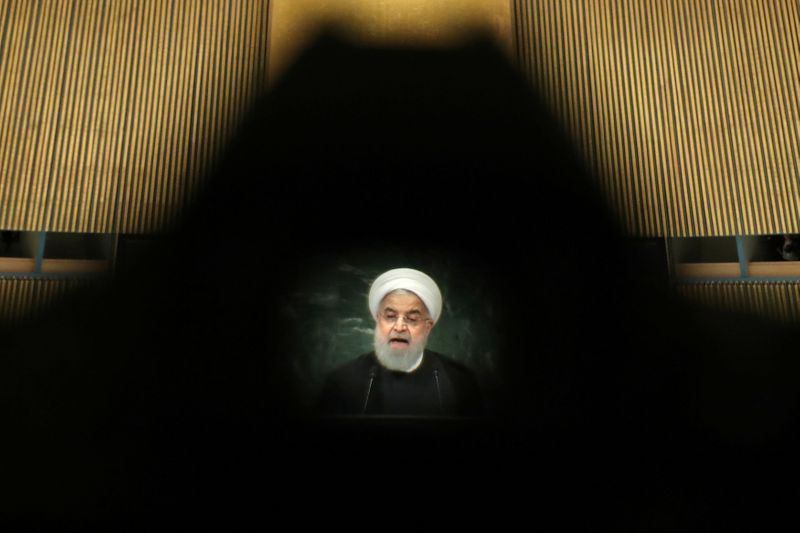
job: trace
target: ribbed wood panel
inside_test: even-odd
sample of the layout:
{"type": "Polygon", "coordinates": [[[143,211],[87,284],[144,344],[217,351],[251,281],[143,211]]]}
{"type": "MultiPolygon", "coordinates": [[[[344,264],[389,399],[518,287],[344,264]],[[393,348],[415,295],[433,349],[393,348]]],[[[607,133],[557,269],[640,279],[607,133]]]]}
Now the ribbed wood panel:
{"type": "Polygon", "coordinates": [[[692,236],[800,232],[800,5],[794,0],[513,0],[516,51],[521,68],[535,83],[585,155],[611,204],[617,209],[631,234],[647,236],[692,236]]]}
{"type": "Polygon", "coordinates": [[[195,197],[203,177],[254,94],[265,86],[268,0],[190,1],[156,2],[133,0],[0,0],[0,229],[88,232],[154,232],[162,228],[195,197]]]}
{"type": "Polygon", "coordinates": [[[705,283],[677,285],[679,292],[687,297],[711,306],[716,306],[731,310],[758,314],[780,322],[793,323],[800,322],[800,282],[712,282],[705,283]]]}
{"type": "Polygon", "coordinates": [[[11,324],[36,316],[61,297],[71,291],[84,287],[96,281],[89,278],[40,279],[30,278],[0,277],[0,322],[11,324]]]}

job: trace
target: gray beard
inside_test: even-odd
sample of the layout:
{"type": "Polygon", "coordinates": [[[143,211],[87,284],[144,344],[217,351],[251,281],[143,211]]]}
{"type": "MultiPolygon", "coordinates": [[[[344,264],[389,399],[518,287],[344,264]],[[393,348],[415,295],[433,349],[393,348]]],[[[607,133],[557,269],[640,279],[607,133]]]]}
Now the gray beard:
{"type": "Polygon", "coordinates": [[[374,350],[377,358],[381,365],[390,370],[404,372],[410,372],[417,362],[424,350],[424,345],[420,346],[412,346],[402,349],[393,349],[388,344],[377,339],[374,340],[374,350]]]}

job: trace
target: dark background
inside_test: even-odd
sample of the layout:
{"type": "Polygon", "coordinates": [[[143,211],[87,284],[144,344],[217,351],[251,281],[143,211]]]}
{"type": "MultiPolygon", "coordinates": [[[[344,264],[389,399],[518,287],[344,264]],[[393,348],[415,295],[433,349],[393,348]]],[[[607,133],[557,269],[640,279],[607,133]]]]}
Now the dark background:
{"type": "Polygon", "coordinates": [[[390,243],[371,250],[349,250],[310,257],[297,269],[306,276],[298,276],[299,286],[291,288],[288,303],[281,309],[292,325],[290,342],[294,340],[295,377],[307,395],[310,405],[319,393],[326,374],[338,366],[372,350],[375,322],[368,309],[368,293],[374,279],[391,268],[404,267],[417,268],[434,277],[443,295],[443,312],[428,340],[427,348],[446,354],[473,370],[490,402],[493,390],[499,386],[495,375],[497,336],[497,324],[493,321],[497,303],[491,290],[491,282],[459,260],[458,256],[441,254],[434,250],[418,256],[413,249],[394,249],[390,243]]]}
{"type": "MultiPolygon", "coordinates": [[[[162,515],[182,523],[210,520],[303,524],[310,516],[377,529],[385,523],[460,525],[519,523],[568,529],[726,530],[760,524],[789,510],[797,491],[785,485],[796,473],[798,371],[793,330],[750,317],[710,311],[676,299],[654,267],[652,246],[636,246],[624,238],[577,154],[535,94],[497,50],[480,42],[455,51],[362,49],[325,37],[256,105],[215,171],[203,198],[173,232],[150,245],[137,262],[121,265],[115,280],[55,306],[43,320],[3,333],[0,391],[6,423],[3,509],[13,518],[153,524],[162,515]],[[491,351],[494,403],[487,419],[473,423],[423,420],[392,424],[376,421],[319,421],[309,415],[306,398],[319,376],[311,358],[349,355],[327,345],[336,326],[296,301],[298,286],[313,291],[339,281],[343,261],[361,270],[360,284],[399,257],[409,257],[453,293],[453,320],[468,317],[474,340],[453,347],[460,358],[491,351]],[[312,325],[321,318],[326,335],[312,325]]],[[[358,302],[346,299],[342,319],[358,312],[358,302]]]]}

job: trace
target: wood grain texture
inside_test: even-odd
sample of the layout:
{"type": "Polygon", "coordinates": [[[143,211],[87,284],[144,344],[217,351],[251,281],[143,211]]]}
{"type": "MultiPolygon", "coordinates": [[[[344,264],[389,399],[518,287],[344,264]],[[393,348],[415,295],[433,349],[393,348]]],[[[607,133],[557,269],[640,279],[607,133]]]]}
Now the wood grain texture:
{"type": "Polygon", "coordinates": [[[800,233],[800,157],[800,41],[800,11],[795,0],[513,0],[514,34],[519,66],[544,96],[586,158],[588,164],[630,234],[644,236],[707,236],[800,233]]]}
{"type": "Polygon", "coordinates": [[[0,229],[40,231],[153,233],[163,229],[196,197],[210,166],[254,95],[265,88],[268,0],[146,2],[138,0],[50,0],[46,1],[0,0],[0,229]]]}
{"type": "Polygon", "coordinates": [[[33,319],[62,297],[72,291],[78,290],[95,282],[89,278],[73,278],[51,279],[16,277],[12,275],[4,275],[0,280],[0,321],[6,326],[12,326],[28,319],[33,319]]]}
{"type": "Polygon", "coordinates": [[[677,286],[678,292],[690,299],[712,306],[730,310],[757,314],[778,322],[787,323],[795,323],[800,322],[800,282],[724,282],[681,284],[677,286]]]}

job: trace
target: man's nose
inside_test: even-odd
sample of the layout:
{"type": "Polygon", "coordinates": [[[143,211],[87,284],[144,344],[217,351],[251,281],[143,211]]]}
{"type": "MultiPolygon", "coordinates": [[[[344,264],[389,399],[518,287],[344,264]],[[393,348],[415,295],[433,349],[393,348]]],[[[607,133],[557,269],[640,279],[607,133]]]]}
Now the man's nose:
{"type": "Polygon", "coordinates": [[[402,317],[398,317],[394,324],[394,329],[397,331],[403,331],[407,330],[407,325],[405,321],[404,317],[400,316],[402,317]]]}

